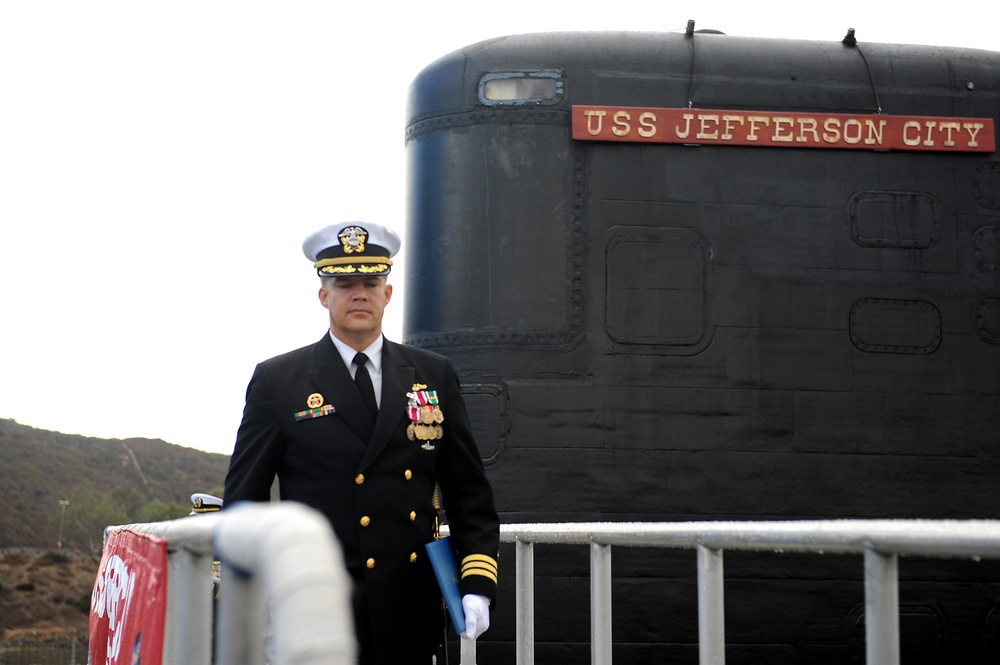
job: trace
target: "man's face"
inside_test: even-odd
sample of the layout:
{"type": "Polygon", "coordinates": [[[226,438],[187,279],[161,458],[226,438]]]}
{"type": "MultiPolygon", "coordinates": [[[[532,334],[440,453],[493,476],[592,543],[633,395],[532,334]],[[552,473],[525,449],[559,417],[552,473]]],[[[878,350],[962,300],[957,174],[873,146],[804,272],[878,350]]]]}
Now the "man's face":
{"type": "Polygon", "coordinates": [[[386,280],[386,276],[348,276],[331,279],[324,279],[319,294],[320,301],[329,313],[331,330],[337,338],[360,350],[371,344],[381,332],[381,326],[384,310],[391,297],[392,287],[386,280]]]}

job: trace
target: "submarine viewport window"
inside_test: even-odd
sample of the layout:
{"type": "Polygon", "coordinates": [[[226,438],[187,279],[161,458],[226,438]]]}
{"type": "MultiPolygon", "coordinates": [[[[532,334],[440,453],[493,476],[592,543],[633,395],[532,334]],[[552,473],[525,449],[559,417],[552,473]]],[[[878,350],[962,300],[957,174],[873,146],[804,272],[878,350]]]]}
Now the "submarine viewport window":
{"type": "Polygon", "coordinates": [[[563,82],[560,74],[556,72],[507,72],[486,74],[481,80],[479,88],[480,101],[487,105],[553,104],[558,102],[562,96],[563,82]]]}

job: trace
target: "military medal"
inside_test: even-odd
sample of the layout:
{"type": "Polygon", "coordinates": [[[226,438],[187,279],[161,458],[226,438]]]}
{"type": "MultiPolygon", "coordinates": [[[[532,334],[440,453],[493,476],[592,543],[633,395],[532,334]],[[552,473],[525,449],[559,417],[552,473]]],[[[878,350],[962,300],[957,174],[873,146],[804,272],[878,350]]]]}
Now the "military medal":
{"type": "Polygon", "coordinates": [[[410,440],[418,440],[423,442],[421,446],[424,450],[434,450],[435,446],[429,442],[443,438],[443,431],[441,424],[444,419],[443,413],[439,406],[439,401],[435,390],[427,390],[427,385],[419,384],[414,384],[411,391],[407,393],[408,401],[407,411],[410,422],[407,428],[407,435],[410,440]]]}
{"type": "Polygon", "coordinates": [[[420,422],[425,425],[433,424],[434,420],[430,407],[425,405],[420,407],[420,422]]]}

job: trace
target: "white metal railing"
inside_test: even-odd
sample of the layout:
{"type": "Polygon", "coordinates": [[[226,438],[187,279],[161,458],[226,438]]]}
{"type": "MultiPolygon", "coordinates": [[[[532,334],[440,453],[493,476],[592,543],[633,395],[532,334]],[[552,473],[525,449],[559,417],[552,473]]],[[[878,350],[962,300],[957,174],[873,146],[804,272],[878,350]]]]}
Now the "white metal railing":
{"type": "Polygon", "coordinates": [[[511,524],[501,526],[501,541],[516,545],[516,665],[534,665],[534,544],[589,544],[591,553],[591,662],[595,665],[610,665],[612,660],[611,546],[696,549],[697,553],[699,652],[701,665],[723,665],[725,655],[723,550],[741,550],[812,553],[851,553],[863,555],[865,587],[866,663],[870,665],[899,665],[898,555],[952,558],[1000,558],[1000,521],[860,520],[835,520],[831,521],[511,524]]]}
{"type": "Polygon", "coordinates": [[[341,550],[324,515],[295,502],[280,502],[269,504],[249,504],[221,512],[203,514],[171,521],[108,527],[108,531],[126,529],[164,539],[168,545],[167,605],[164,632],[163,663],[173,665],[209,665],[212,661],[212,563],[215,557],[221,558],[224,588],[219,599],[214,641],[217,665],[262,665],[265,657],[265,633],[274,634],[274,665],[355,665],[355,646],[350,606],[351,584],[342,561],[341,550]]]}
{"type": "MultiPolygon", "coordinates": [[[[340,550],[324,517],[301,505],[284,502],[250,506],[166,522],[110,527],[150,534],[168,540],[168,599],[163,663],[205,665],[211,662],[213,608],[208,590],[213,556],[224,560],[225,589],[219,602],[215,644],[217,665],[263,665],[263,636],[269,607],[277,664],[354,663],[354,639],[350,624],[349,582],[340,557],[340,550]]],[[[591,662],[596,665],[612,663],[612,546],[693,549],[697,552],[699,648],[700,665],[722,665],[725,661],[723,552],[727,550],[859,554],[863,556],[865,597],[866,661],[869,665],[899,665],[898,556],[903,555],[949,558],[1000,559],[1000,521],[856,520],[830,521],[502,524],[500,541],[515,544],[516,665],[534,665],[534,544],[588,544],[591,563],[591,662]]],[[[476,665],[476,641],[461,639],[461,664],[476,665]]]]}

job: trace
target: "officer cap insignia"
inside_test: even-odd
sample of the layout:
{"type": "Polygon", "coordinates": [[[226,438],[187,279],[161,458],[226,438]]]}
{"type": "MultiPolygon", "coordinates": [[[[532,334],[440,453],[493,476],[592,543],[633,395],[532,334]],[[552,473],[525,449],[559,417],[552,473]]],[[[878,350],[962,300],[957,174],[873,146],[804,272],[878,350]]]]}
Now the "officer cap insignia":
{"type": "Polygon", "coordinates": [[[305,255],[314,265],[321,277],[364,275],[388,275],[394,262],[390,259],[399,251],[401,242],[397,233],[388,227],[374,223],[349,222],[328,226],[308,236],[303,243],[302,249],[305,255]]]}

